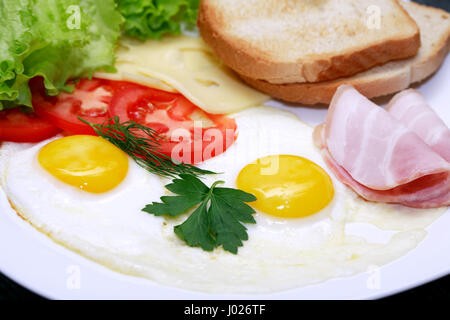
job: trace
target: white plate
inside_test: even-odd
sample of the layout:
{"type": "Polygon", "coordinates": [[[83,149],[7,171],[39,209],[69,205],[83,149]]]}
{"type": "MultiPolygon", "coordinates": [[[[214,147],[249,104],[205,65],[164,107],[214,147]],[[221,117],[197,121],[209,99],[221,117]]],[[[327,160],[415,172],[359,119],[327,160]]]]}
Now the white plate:
{"type": "MultiPolygon", "coordinates": [[[[0,191],[0,271],[23,286],[48,298],[63,299],[367,299],[387,296],[422,284],[450,273],[450,231],[450,210],[428,228],[428,235],[422,243],[406,255],[376,270],[350,277],[334,279],[318,284],[273,294],[255,295],[234,295],[206,294],[162,286],[148,280],[123,275],[112,271],[86,259],[54,243],[48,238],[20,219],[10,207],[3,192],[0,191]]],[[[431,105],[450,127],[450,91],[448,86],[450,82],[450,57],[434,76],[417,87],[426,97],[431,105]]],[[[327,110],[287,106],[275,101],[270,104],[296,112],[303,120],[313,124],[318,124],[324,120],[327,110]]]]}

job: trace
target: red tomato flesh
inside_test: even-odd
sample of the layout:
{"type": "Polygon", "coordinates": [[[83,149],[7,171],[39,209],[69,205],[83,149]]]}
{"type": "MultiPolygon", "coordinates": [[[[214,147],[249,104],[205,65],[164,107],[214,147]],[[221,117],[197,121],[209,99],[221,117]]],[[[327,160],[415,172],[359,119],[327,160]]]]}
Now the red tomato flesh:
{"type": "Polygon", "coordinates": [[[118,116],[121,122],[131,120],[149,127],[158,132],[164,139],[160,143],[160,152],[170,157],[174,160],[191,164],[199,163],[222,153],[236,140],[236,124],[234,120],[225,116],[208,114],[197,107],[182,95],[163,91],[129,83],[123,85],[116,93],[112,99],[110,111],[112,116],[118,116]],[[195,114],[211,123],[207,128],[197,127],[191,117],[195,114]]]}
{"type": "Polygon", "coordinates": [[[92,128],[78,119],[80,117],[91,123],[102,124],[109,119],[116,116],[123,122],[131,120],[149,127],[154,130],[162,137],[158,151],[178,161],[191,164],[199,163],[222,153],[236,140],[236,124],[234,120],[223,115],[214,115],[206,113],[192,103],[182,95],[163,91],[128,82],[97,79],[90,80],[84,79],[77,83],[72,93],[62,93],[55,97],[47,97],[41,81],[36,81],[31,85],[33,93],[33,104],[36,114],[50,121],[56,126],[71,134],[96,134],[92,128]],[[202,120],[207,120],[208,126],[204,128],[195,126],[195,120],[199,115],[202,120]]]}
{"type": "Polygon", "coordinates": [[[59,128],[53,125],[50,121],[40,118],[34,114],[25,114],[17,108],[0,112],[0,141],[21,142],[27,142],[32,143],[41,141],[49,138],[57,134],[60,130],[59,128]]]}
{"type": "Polygon", "coordinates": [[[89,126],[78,119],[80,117],[91,123],[101,124],[110,118],[109,108],[114,92],[114,90],[109,81],[98,79],[89,80],[85,79],[77,83],[73,92],[69,93],[62,92],[57,96],[53,97],[49,97],[41,90],[35,87],[33,91],[32,103],[36,114],[51,121],[55,125],[65,131],[72,134],[86,134],[95,135],[94,130],[89,126]]]}

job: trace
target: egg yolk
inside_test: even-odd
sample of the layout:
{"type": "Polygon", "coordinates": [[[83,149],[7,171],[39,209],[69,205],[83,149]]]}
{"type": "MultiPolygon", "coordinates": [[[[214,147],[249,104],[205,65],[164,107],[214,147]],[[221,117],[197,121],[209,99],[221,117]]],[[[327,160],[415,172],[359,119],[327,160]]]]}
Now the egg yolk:
{"type": "Polygon", "coordinates": [[[289,155],[279,155],[261,158],[243,168],[239,174],[237,180],[237,187],[242,190],[256,196],[257,201],[250,203],[254,208],[262,212],[279,217],[288,218],[297,218],[309,216],[318,212],[327,206],[333,198],[334,194],[334,189],[331,178],[322,168],[309,160],[301,157],[289,155]]]}
{"type": "Polygon", "coordinates": [[[41,166],[56,178],[65,183],[91,193],[101,193],[106,192],[114,188],[121,183],[127,174],[128,170],[128,159],[126,154],[121,150],[109,142],[99,137],[84,135],[75,135],[66,137],[50,142],[41,149],[38,156],[38,160],[41,166]]]}

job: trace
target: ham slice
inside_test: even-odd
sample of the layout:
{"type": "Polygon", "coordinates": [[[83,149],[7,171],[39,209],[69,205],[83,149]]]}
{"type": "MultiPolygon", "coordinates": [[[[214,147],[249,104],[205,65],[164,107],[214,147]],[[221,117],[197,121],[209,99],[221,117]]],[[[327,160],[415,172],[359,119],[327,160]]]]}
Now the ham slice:
{"type": "Polygon", "coordinates": [[[365,199],[372,201],[398,203],[413,207],[425,208],[445,206],[450,204],[450,163],[432,149],[421,137],[385,110],[376,105],[362,95],[351,86],[345,85],[338,89],[332,101],[325,123],[317,128],[314,137],[316,143],[321,149],[327,164],[338,178],[365,199]]]}
{"type": "Polygon", "coordinates": [[[418,136],[436,152],[449,162],[450,162],[450,130],[444,122],[439,117],[434,110],[429,107],[425,99],[421,93],[413,89],[409,89],[397,94],[391,101],[385,109],[395,118],[400,121],[411,130],[415,132],[418,136]]]}

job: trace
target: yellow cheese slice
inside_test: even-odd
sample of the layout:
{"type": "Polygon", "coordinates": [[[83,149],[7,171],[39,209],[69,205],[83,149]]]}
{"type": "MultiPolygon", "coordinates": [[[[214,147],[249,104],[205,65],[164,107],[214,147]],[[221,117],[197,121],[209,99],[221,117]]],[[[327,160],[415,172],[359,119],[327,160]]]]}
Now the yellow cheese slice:
{"type": "Polygon", "coordinates": [[[96,77],[111,80],[122,81],[126,81],[139,84],[150,87],[170,92],[178,92],[177,90],[168,84],[158,79],[150,77],[144,74],[141,74],[138,67],[136,65],[128,64],[121,64],[119,69],[117,73],[111,73],[97,72],[93,75],[96,77]]]}
{"type": "Polygon", "coordinates": [[[230,113],[261,104],[269,99],[269,97],[247,86],[239,80],[235,74],[221,63],[214,55],[201,38],[183,35],[175,37],[167,37],[161,40],[154,40],[140,41],[126,38],[122,40],[116,53],[117,57],[116,64],[118,72],[114,74],[98,73],[94,76],[111,79],[130,81],[168,91],[177,91],[181,93],[197,106],[209,113],[217,114],[230,113]]]}

